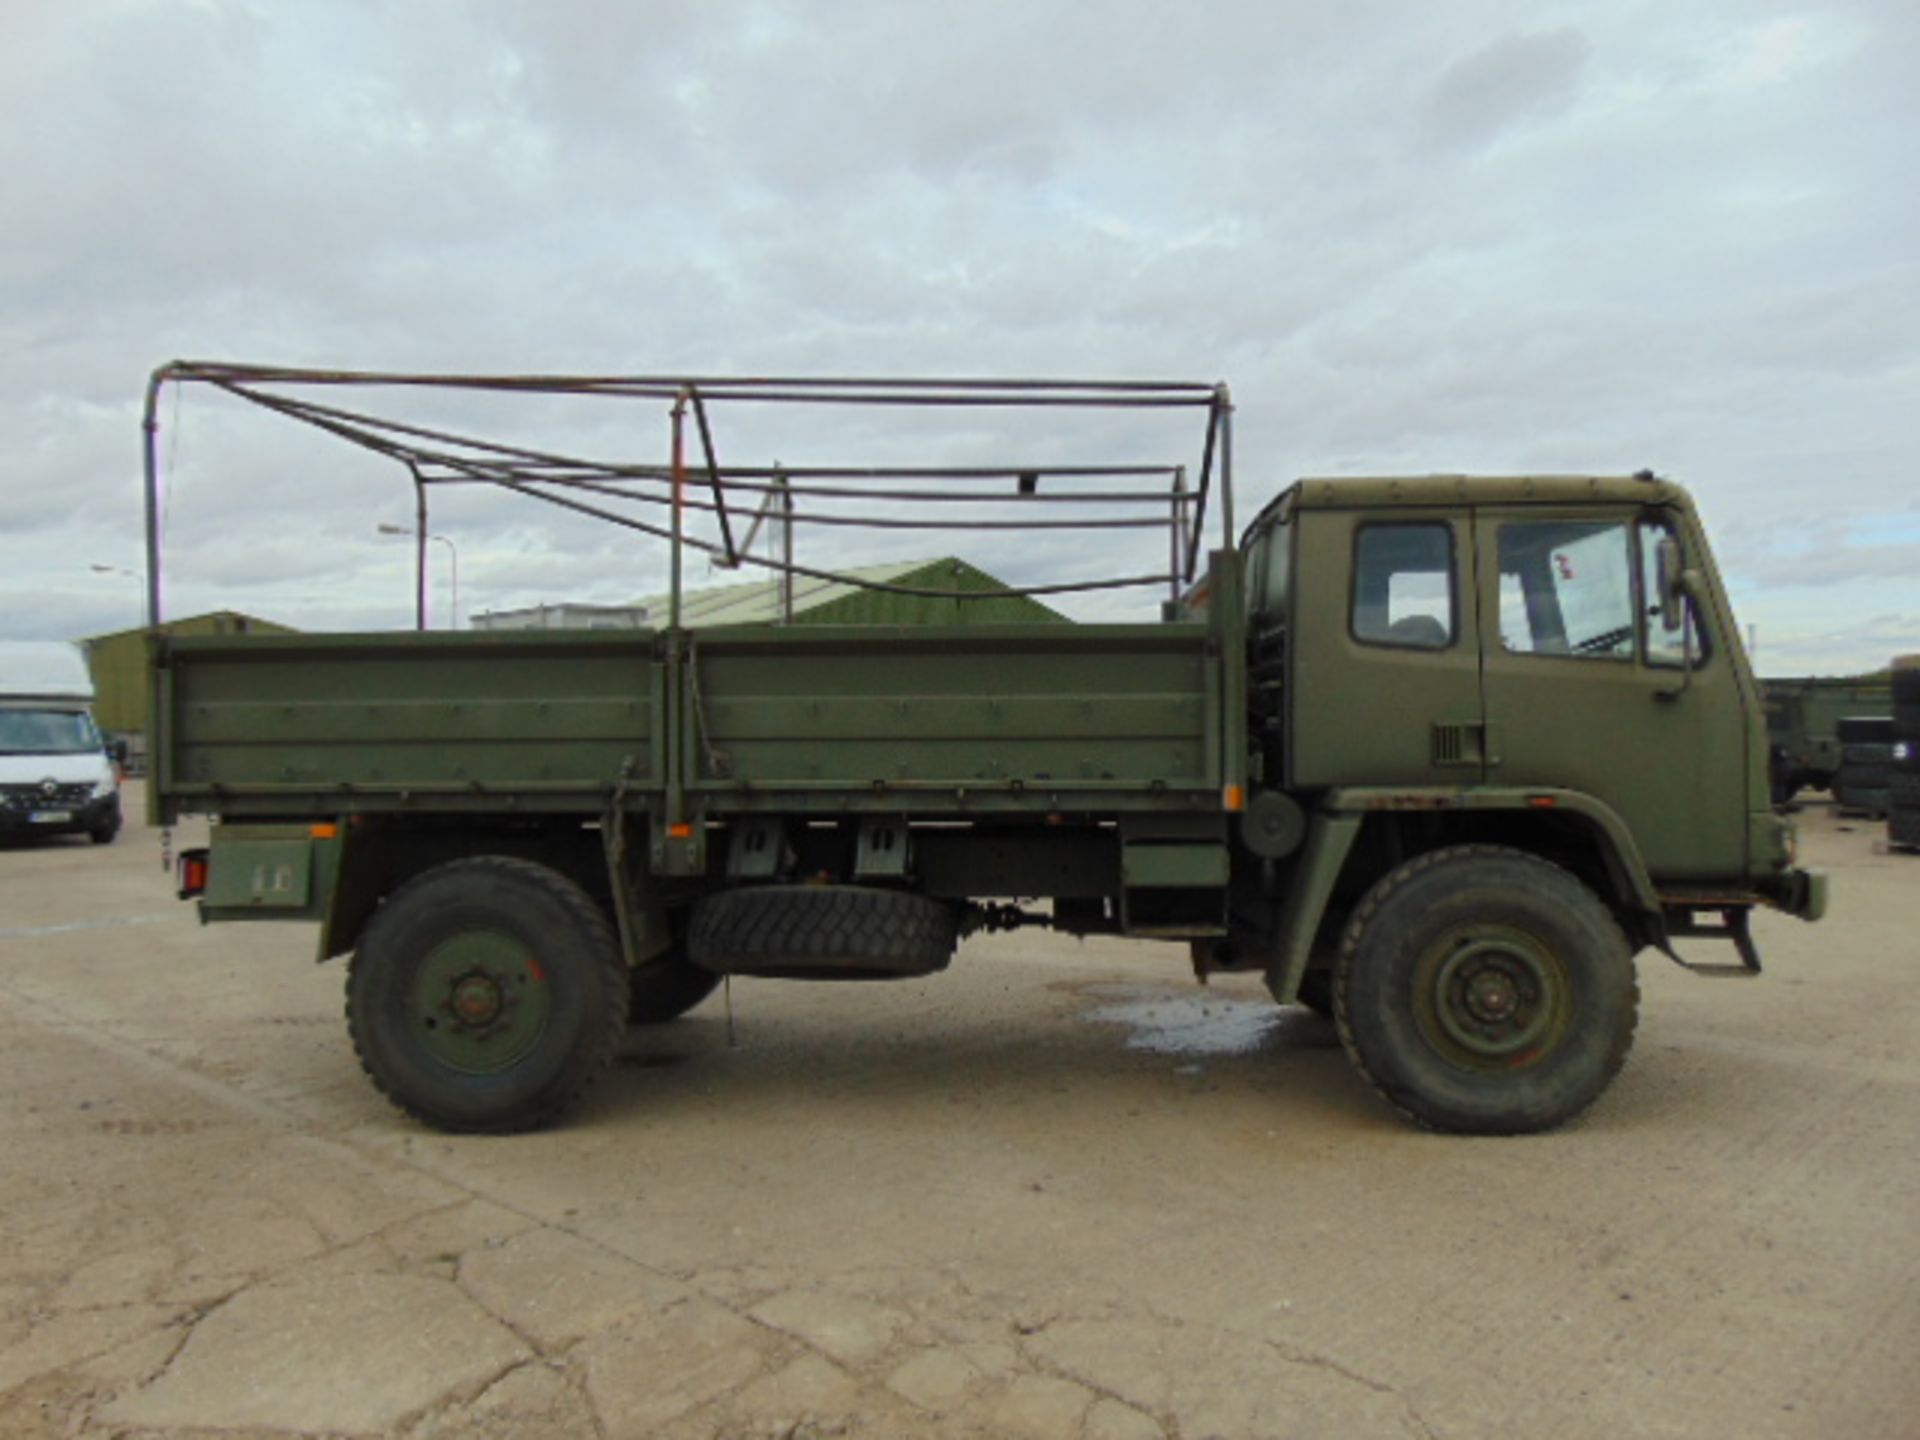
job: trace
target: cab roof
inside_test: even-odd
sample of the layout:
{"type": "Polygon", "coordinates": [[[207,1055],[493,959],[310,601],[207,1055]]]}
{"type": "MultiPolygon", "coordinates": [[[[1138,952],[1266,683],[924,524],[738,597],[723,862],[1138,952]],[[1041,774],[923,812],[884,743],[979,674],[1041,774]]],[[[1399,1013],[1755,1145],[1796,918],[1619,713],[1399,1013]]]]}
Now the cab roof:
{"type": "Polygon", "coordinates": [[[1634,475],[1580,475],[1474,476],[1459,474],[1388,477],[1326,477],[1301,479],[1273,499],[1261,512],[1261,517],[1303,509],[1338,509],[1386,507],[1428,508],[1483,504],[1562,504],[1597,503],[1687,505],[1684,488],[1646,472],[1634,475]]]}

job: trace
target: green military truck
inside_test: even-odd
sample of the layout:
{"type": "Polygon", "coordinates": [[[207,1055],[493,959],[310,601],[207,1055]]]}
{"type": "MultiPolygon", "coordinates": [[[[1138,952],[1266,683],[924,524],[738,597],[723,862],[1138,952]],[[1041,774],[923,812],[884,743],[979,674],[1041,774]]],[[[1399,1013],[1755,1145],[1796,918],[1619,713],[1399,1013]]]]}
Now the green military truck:
{"type": "Polygon", "coordinates": [[[1785,677],[1762,679],[1761,686],[1769,734],[1769,766],[1775,805],[1788,805],[1802,790],[1831,790],[1845,763],[1845,744],[1838,732],[1844,719],[1891,716],[1892,695],[1885,678],[1785,677]]]}
{"type": "Polygon", "coordinates": [[[1255,971],[1276,997],[1327,1012],[1361,1073],[1405,1117],[1442,1131],[1508,1133],[1548,1129],[1588,1107],[1623,1065],[1637,1023],[1636,953],[1707,935],[1733,946],[1732,974],[1759,971],[1748,918],[1761,905],[1813,920],[1825,910],[1825,878],[1795,868],[1791,827],[1769,807],[1765,716],[1726,595],[1688,494],[1655,476],[1308,480],[1282,490],[1236,535],[1231,502],[1231,407],[1224,387],[961,382],[636,380],[574,382],[671,405],[671,461],[614,467],[542,450],[457,447],[445,432],[288,396],[301,385],[394,384],[387,378],[177,364],[155,374],[149,417],[162,384],[204,382],[397,457],[425,483],[482,481],[613,516],[616,482],[654,485],[677,595],[683,549],[738,556],[726,497],[758,493],[787,510],[885,474],[890,502],[859,502],[869,522],[916,513],[932,480],[954,508],[979,484],[1084,550],[1112,537],[1081,509],[1056,522],[1038,504],[1080,479],[1116,505],[1142,467],[738,467],[717,463],[706,410],[727,402],[988,406],[1026,413],[1198,405],[1208,422],[1199,466],[1166,469],[1167,598],[1155,623],[762,627],[592,632],[154,636],[151,818],[212,815],[211,846],[181,857],[181,891],[211,920],[317,921],[319,958],[347,956],[347,1022],[366,1073],[406,1113],[446,1131],[510,1132],[554,1121],[612,1058],[630,1024],[671,1020],[732,974],[850,981],[932,974],[975,932],[1027,925],[1172,943],[1199,973],[1255,971]],[[1227,543],[1196,559],[1211,507],[1227,543]],[[696,420],[705,459],[685,453],[696,420]]]}

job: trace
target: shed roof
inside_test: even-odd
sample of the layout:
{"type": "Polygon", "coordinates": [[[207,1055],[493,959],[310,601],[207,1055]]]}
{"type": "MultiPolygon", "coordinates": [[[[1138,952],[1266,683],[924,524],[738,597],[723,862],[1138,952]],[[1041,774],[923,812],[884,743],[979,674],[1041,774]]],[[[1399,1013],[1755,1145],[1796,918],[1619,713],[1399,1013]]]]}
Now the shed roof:
{"type": "MultiPolygon", "coordinates": [[[[169,633],[243,632],[256,629],[277,633],[290,632],[293,628],[282,623],[232,610],[218,610],[164,621],[159,629],[169,633]]],[[[143,637],[147,632],[147,627],[143,625],[86,637],[77,642],[88,647],[125,637],[143,637]]]]}
{"type": "MultiPolygon", "coordinates": [[[[780,617],[780,578],[766,579],[682,592],[681,623],[689,627],[775,623],[780,617]]],[[[989,595],[1001,582],[952,556],[855,567],[839,572],[848,577],[880,584],[917,582],[938,590],[953,587],[960,576],[961,588],[974,589],[980,580],[988,583],[981,592],[989,595]]],[[[876,594],[855,583],[796,574],[792,578],[794,615],[799,618],[841,601],[876,594]]],[[[640,600],[653,623],[666,624],[671,595],[663,593],[640,600]]],[[[1021,605],[1043,618],[1051,613],[1036,603],[1023,599],[1021,605]]],[[[893,597],[911,605],[918,597],[893,597]]],[[[953,604],[927,599],[926,605],[953,604]]]]}

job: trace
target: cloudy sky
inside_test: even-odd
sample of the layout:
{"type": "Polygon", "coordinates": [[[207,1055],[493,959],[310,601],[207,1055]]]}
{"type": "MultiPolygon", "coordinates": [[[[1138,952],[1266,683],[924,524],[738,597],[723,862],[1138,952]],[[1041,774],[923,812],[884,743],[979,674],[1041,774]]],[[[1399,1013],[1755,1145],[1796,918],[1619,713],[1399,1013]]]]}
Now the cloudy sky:
{"type": "MultiPolygon", "coordinates": [[[[1920,84],[1920,5],[1882,3],[1187,3],[586,3],[510,0],[375,6],[286,0],[3,0],[0,30],[0,636],[80,636],[137,622],[142,564],[138,415],[146,373],[174,357],[396,370],[1052,375],[1227,380],[1235,390],[1241,514],[1300,474],[1660,470],[1697,494],[1763,673],[1849,672],[1920,647],[1920,84]]],[[[171,614],[227,606],[309,627],[410,624],[409,549],[374,527],[410,519],[405,477],[350,450],[198,388],[165,397],[171,614]]],[[[457,496],[434,515],[459,548],[463,610],[569,599],[613,603],[663,588],[659,549],[540,507],[457,496]]],[[[539,413],[501,426],[613,459],[663,456],[661,416],[539,413]]],[[[748,428],[728,459],[863,460],[856,439],[748,428]]],[[[1029,583],[1086,565],[1085,542],[971,549],[969,558],[1029,583]]],[[[1199,430],[1162,439],[1077,430],[1075,459],[1194,458],[1199,430]]],[[[926,459],[976,455],[987,441],[972,429],[926,459]]]]}

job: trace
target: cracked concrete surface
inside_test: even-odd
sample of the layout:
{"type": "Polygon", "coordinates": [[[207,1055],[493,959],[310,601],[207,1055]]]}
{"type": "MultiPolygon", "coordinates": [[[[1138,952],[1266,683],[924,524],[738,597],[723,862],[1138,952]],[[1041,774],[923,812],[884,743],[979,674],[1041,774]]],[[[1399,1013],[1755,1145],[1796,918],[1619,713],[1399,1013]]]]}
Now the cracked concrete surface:
{"type": "Polygon", "coordinates": [[[1257,987],[1234,980],[1196,996],[1172,951],[1021,936],[971,942],[948,977],[878,988],[736,985],[738,1049],[716,1012],[643,1034],[579,1119],[556,1133],[454,1140],[408,1124],[362,1082],[339,1024],[339,966],[313,966],[307,929],[196,926],[188,909],[158,919],[154,837],[135,827],[116,845],[0,848],[0,1437],[165,1440],[355,1435],[407,1440],[889,1436],[1199,1440],[1203,1437],[1906,1436],[1920,1393],[1906,1353],[1920,1323],[1916,1028],[1909,976],[1920,860],[1876,853],[1870,832],[1812,811],[1804,848],[1838,872],[1836,917],[1822,928],[1762,921],[1767,978],[1720,986],[1647,962],[1639,1053],[1592,1117],[1560,1135],[1491,1144],[1417,1135],[1385,1115],[1311,1016],[1260,1012],[1257,987]],[[1178,1021],[1178,1046],[1127,1032],[1178,1021]]]}

